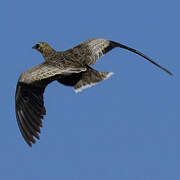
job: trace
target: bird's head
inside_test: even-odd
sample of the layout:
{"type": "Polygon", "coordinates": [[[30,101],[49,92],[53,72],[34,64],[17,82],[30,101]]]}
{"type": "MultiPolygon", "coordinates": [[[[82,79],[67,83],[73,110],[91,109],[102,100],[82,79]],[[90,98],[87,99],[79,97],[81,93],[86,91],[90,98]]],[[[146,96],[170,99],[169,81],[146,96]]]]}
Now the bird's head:
{"type": "Polygon", "coordinates": [[[43,53],[53,50],[48,43],[44,42],[39,42],[31,48],[35,49],[40,52],[43,53]]]}

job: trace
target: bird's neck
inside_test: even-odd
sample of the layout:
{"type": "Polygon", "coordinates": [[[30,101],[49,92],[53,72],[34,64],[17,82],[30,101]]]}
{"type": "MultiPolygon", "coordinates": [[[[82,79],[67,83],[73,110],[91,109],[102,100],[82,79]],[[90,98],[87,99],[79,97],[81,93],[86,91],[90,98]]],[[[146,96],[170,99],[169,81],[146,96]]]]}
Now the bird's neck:
{"type": "Polygon", "coordinates": [[[51,48],[52,49],[45,50],[47,51],[42,52],[43,58],[44,56],[45,61],[51,61],[56,55],[56,51],[55,50],[51,48]]]}

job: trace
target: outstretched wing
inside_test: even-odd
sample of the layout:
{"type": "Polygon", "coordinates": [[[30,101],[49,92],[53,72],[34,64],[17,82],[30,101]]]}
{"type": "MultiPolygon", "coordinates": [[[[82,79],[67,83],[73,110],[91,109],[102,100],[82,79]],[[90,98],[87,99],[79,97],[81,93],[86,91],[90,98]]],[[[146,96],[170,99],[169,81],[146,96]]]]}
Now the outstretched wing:
{"type": "Polygon", "coordinates": [[[172,73],[152,60],[142,53],[141,52],[129,47],[119,43],[103,39],[89,39],[80,44],[72,49],[65,51],[71,53],[74,57],[79,59],[88,65],[93,65],[100,57],[114,48],[119,47],[130,51],[137,54],[142,57],[149,61],[155,65],[169,74],[172,75],[172,73]]]}
{"type": "Polygon", "coordinates": [[[39,139],[40,128],[42,127],[42,121],[43,117],[46,113],[46,111],[44,105],[43,94],[46,86],[62,74],[66,74],[70,73],[81,72],[82,70],[81,68],[77,69],[70,68],[68,69],[61,69],[54,66],[50,64],[45,62],[30,69],[22,73],[18,81],[16,91],[15,98],[16,116],[18,125],[22,135],[26,142],[29,146],[33,145],[31,144],[36,142],[34,137],[38,138],[39,139]]]}
{"type": "Polygon", "coordinates": [[[38,140],[39,138],[40,129],[42,126],[42,121],[43,117],[46,113],[46,111],[44,105],[43,95],[45,87],[37,87],[32,85],[19,83],[18,82],[17,86],[15,98],[16,108],[16,116],[18,125],[22,135],[26,142],[29,146],[33,146],[31,144],[36,142],[34,138],[35,136],[38,140]]]}
{"type": "Polygon", "coordinates": [[[97,39],[93,38],[95,39],[89,39],[80,44],[73,48],[66,51],[64,52],[66,53],[72,56],[73,56],[74,59],[78,59],[84,63],[84,64],[89,65],[93,65],[96,61],[97,60],[103,55],[109,51],[114,47],[110,45],[110,41],[102,39],[97,39]]]}

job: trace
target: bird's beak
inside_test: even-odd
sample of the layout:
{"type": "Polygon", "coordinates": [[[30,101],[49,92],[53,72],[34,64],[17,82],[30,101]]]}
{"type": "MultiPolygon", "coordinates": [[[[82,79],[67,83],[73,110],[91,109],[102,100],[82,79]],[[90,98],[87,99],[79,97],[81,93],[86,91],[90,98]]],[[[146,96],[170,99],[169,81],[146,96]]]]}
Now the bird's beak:
{"type": "Polygon", "coordinates": [[[32,49],[36,49],[36,45],[32,47],[32,49]]]}

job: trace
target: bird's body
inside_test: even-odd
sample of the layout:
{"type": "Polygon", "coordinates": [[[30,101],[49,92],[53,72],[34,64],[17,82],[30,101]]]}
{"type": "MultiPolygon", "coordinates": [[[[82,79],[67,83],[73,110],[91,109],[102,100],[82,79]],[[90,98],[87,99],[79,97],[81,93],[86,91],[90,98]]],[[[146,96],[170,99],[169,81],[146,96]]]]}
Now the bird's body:
{"type": "Polygon", "coordinates": [[[146,56],[140,52],[136,50],[115,42],[107,40],[101,39],[89,39],[75,47],[71,49],[64,51],[57,51],[52,48],[45,42],[38,43],[33,47],[41,53],[44,58],[45,62],[42,63],[22,73],[19,78],[17,86],[15,98],[16,106],[16,114],[18,125],[22,135],[29,146],[36,142],[35,141],[34,137],[39,138],[40,129],[42,126],[42,121],[43,117],[46,113],[44,105],[43,94],[45,89],[47,85],[53,81],[57,81],[62,84],[69,86],[73,86],[76,92],[78,92],[87,87],[94,85],[103,80],[107,79],[113,73],[96,71],[90,67],[92,65],[103,55],[114,48],[117,47],[123,48],[133,52],[141,56],[157,66],[171,75],[171,72],[156,63],[146,56]]]}

